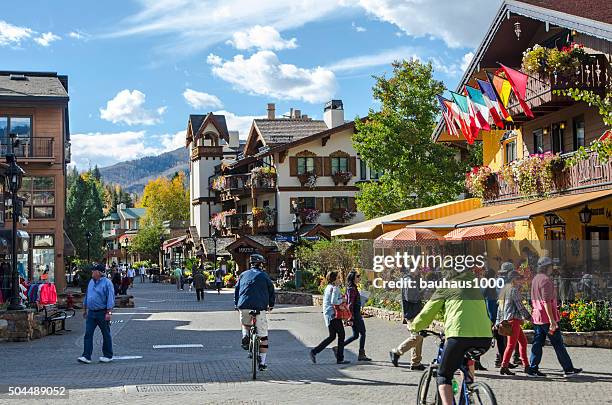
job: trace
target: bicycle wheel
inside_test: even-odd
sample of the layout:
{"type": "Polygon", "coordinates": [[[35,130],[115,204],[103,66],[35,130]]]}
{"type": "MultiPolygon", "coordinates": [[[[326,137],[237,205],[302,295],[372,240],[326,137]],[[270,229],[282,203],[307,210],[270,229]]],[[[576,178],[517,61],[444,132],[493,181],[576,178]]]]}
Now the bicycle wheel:
{"type": "Polygon", "coordinates": [[[252,379],[256,381],[256,376],[259,365],[259,337],[256,335],[252,335],[251,341],[252,355],[252,379]]]}
{"type": "Polygon", "coordinates": [[[437,385],[436,381],[437,373],[435,369],[430,367],[424,371],[422,375],[418,386],[417,395],[417,405],[437,405],[441,404],[437,389],[437,385]]]}
{"type": "Polygon", "coordinates": [[[494,394],[492,390],[486,383],[480,382],[476,382],[472,385],[471,392],[471,405],[497,405],[496,399],[494,394]]]}

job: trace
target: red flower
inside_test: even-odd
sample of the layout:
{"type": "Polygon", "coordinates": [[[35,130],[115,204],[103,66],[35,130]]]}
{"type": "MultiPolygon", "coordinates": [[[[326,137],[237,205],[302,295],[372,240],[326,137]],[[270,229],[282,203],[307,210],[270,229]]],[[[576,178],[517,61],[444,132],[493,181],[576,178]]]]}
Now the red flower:
{"type": "Polygon", "coordinates": [[[562,311],[561,313],[561,317],[565,318],[569,317],[569,312],[567,311],[562,311]]]}

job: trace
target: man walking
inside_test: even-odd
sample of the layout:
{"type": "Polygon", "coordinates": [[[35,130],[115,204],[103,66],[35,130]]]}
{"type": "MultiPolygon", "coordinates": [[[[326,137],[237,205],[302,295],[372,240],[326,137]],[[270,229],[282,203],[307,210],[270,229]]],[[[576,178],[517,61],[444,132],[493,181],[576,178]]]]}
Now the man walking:
{"type": "Polygon", "coordinates": [[[400,357],[405,353],[412,349],[411,364],[410,369],[422,371],[426,367],[421,363],[422,357],[422,349],[423,337],[417,333],[410,332],[410,326],[411,322],[419,313],[423,307],[420,297],[419,281],[416,271],[412,272],[406,272],[404,278],[404,285],[402,289],[402,306],[404,321],[407,325],[410,336],[397,347],[391,350],[389,353],[392,364],[396,367],[398,367],[400,357]]]}
{"type": "Polygon", "coordinates": [[[198,270],[195,274],[193,278],[193,282],[196,292],[197,301],[204,300],[205,277],[202,271],[198,270]]]}
{"type": "Polygon", "coordinates": [[[130,284],[129,283],[131,289],[132,288],[134,287],[135,269],[131,266],[129,266],[127,272],[127,277],[129,278],[130,284]]]}
{"type": "Polygon", "coordinates": [[[542,348],[545,342],[547,336],[555,351],[558,361],[563,368],[565,377],[570,377],[579,374],[583,370],[574,367],[570,357],[564,345],[562,335],[558,325],[560,318],[557,303],[557,293],[550,275],[552,272],[552,261],[549,257],[545,256],[539,259],[537,263],[537,275],[533,278],[531,287],[532,313],[534,328],[534,335],[531,352],[530,361],[530,367],[526,368],[525,372],[532,377],[545,377],[546,375],[538,370],[542,357],[542,348]]]}
{"type": "Polygon", "coordinates": [[[86,320],[86,331],[84,337],[84,348],[82,356],[78,358],[79,362],[87,364],[91,363],[91,358],[93,350],[93,337],[96,327],[100,328],[103,339],[103,344],[102,348],[103,356],[99,358],[99,361],[105,363],[111,362],[113,357],[112,342],[110,331],[110,322],[114,305],[114,288],[111,281],[105,275],[105,267],[100,264],[95,264],[92,273],[92,279],[90,280],[84,300],[83,316],[86,320]]]}
{"type": "Polygon", "coordinates": [[[174,272],[174,273],[176,280],[177,290],[182,290],[183,288],[183,275],[182,271],[180,267],[177,267],[174,272]]]}

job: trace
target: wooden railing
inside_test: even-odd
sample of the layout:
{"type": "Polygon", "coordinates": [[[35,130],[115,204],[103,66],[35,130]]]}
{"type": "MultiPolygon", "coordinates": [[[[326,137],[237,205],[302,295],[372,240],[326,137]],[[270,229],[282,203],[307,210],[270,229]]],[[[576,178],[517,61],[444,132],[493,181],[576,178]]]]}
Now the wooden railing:
{"type": "Polygon", "coordinates": [[[191,148],[191,159],[192,161],[208,157],[217,157],[221,158],[223,155],[222,146],[196,146],[191,148]]]}
{"type": "MultiPolygon", "coordinates": [[[[54,159],[54,152],[53,148],[54,144],[54,137],[31,137],[29,138],[19,138],[19,144],[14,149],[15,156],[19,159],[35,159],[39,158],[46,159],[54,159]]],[[[6,156],[10,151],[10,141],[7,137],[0,139],[0,156],[6,156]]]]}
{"type": "MultiPolygon", "coordinates": [[[[605,55],[599,54],[591,55],[588,62],[584,62],[574,71],[564,74],[532,74],[528,77],[525,102],[533,109],[548,103],[559,101],[563,101],[567,102],[569,98],[553,94],[553,90],[561,90],[573,88],[603,92],[607,89],[612,88],[612,73],[609,62],[606,59],[605,55]]],[[[513,92],[508,103],[508,112],[512,117],[523,115],[523,110],[513,92]]]]}

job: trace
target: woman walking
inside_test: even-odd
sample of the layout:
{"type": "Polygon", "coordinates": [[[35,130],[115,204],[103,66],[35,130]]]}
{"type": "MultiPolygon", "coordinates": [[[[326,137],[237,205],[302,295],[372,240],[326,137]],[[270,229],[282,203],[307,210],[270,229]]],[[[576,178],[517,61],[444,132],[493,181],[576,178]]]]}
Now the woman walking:
{"type": "Polygon", "coordinates": [[[521,327],[524,320],[531,320],[531,316],[522,303],[519,291],[522,279],[520,275],[517,271],[513,270],[507,274],[505,287],[501,290],[499,298],[499,306],[496,323],[498,327],[504,321],[508,321],[511,326],[511,335],[508,336],[500,370],[500,375],[516,375],[509,369],[510,359],[518,342],[520,357],[526,371],[529,367],[529,362],[527,358],[527,339],[521,327]]]}
{"type": "Polygon", "coordinates": [[[338,337],[338,346],[335,352],[337,364],[346,364],[351,362],[344,359],[344,345],[345,333],[342,319],[336,318],[336,312],[335,307],[343,302],[339,287],[340,281],[337,271],[330,271],[326,277],[327,285],[324,292],[323,301],[323,313],[325,322],[328,328],[329,336],[322,341],[319,345],[310,351],[310,357],[313,363],[316,363],[316,355],[324,349],[338,337]]]}
{"type": "Polygon", "coordinates": [[[361,312],[361,300],[357,284],[360,279],[360,274],[353,270],[347,275],[347,292],[346,290],[347,305],[352,315],[352,325],[353,335],[344,341],[343,347],[346,346],[359,338],[359,350],[358,361],[371,361],[371,359],[366,356],[365,351],[366,330],[364,321],[361,312]]]}

